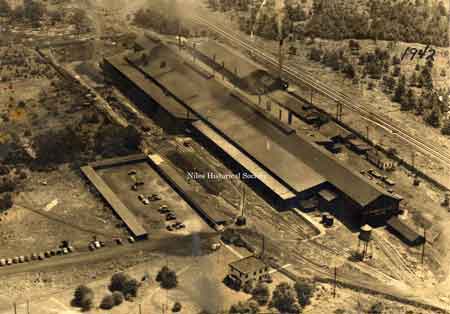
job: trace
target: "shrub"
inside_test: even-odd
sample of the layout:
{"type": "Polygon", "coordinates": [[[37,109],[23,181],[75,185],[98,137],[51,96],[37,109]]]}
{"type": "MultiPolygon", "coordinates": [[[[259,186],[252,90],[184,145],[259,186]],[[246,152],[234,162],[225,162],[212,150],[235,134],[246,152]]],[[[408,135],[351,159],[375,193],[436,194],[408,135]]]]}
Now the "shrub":
{"type": "Polygon", "coordinates": [[[120,291],[114,291],[112,295],[114,302],[114,303],[116,306],[122,304],[124,300],[124,296],[122,292],[120,291]]]}
{"type": "Polygon", "coordinates": [[[303,307],[310,304],[310,300],[314,293],[315,288],[314,285],[307,282],[298,281],[294,286],[294,288],[296,291],[299,304],[303,307]]]}
{"type": "Polygon", "coordinates": [[[253,290],[254,286],[254,282],[253,280],[249,280],[245,282],[242,288],[243,292],[248,293],[246,294],[251,294],[253,290]]]}
{"type": "Polygon", "coordinates": [[[172,312],[178,312],[180,311],[182,307],[180,302],[175,302],[174,306],[173,304],[172,312]]]}
{"type": "Polygon", "coordinates": [[[252,291],[252,295],[253,297],[259,305],[264,305],[268,303],[270,296],[270,292],[266,284],[260,283],[258,283],[252,291]]]}
{"type": "Polygon", "coordinates": [[[74,297],[72,301],[73,306],[83,307],[83,303],[84,305],[88,299],[93,299],[94,295],[93,290],[84,285],[79,285],[76,289],[74,293],[74,297]]]}
{"type": "Polygon", "coordinates": [[[103,299],[100,305],[100,308],[103,309],[108,310],[113,308],[115,304],[114,299],[112,295],[106,295],[103,299]]]}
{"type": "Polygon", "coordinates": [[[161,287],[165,289],[171,289],[176,287],[178,283],[177,277],[176,273],[172,270],[170,270],[167,266],[163,266],[161,270],[158,273],[156,277],[156,281],[160,282],[161,287]]]}

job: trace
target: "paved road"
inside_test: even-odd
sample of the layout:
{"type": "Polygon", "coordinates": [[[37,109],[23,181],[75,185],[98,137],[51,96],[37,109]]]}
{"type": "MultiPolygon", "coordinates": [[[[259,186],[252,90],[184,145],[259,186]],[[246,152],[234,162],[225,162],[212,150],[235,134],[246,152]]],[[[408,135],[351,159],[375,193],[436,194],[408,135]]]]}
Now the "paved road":
{"type": "MultiPolygon", "coordinates": [[[[173,236],[168,238],[160,239],[151,238],[151,239],[137,242],[133,244],[127,244],[120,246],[105,247],[92,252],[76,252],[68,255],[51,257],[42,261],[37,261],[7,266],[0,267],[0,277],[14,274],[41,271],[62,267],[106,261],[133,253],[142,251],[155,252],[159,252],[171,255],[186,256],[192,255],[193,245],[194,241],[192,235],[186,236],[173,236]]],[[[217,237],[215,233],[199,233],[201,244],[205,249],[201,252],[207,252],[212,240],[217,237]]],[[[196,248],[199,245],[195,243],[196,248]]]]}

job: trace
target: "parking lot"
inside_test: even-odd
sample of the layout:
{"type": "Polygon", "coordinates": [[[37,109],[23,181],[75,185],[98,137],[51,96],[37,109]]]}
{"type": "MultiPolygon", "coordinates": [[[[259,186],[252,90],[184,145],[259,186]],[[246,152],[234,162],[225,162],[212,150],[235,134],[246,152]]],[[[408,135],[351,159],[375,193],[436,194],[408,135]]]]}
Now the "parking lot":
{"type": "Polygon", "coordinates": [[[210,231],[209,227],[183,199],[156,173],[146,161],[136,161],[136,162],[111,166],[96,170],[97,173],[130,211],[137,217],[137,219],[148,232],[150,237],[156,237],[155,230],[183,234],[187,234],[195,232],[210,231]],[[175,224],[177,222],[182,223],[185,227],[178,229],[175,228],[171,231],[167,230],[167,226],[175,224]],[[174,213],[172,220],[166,220],[168,210],[174,213]],[[135,182],[142,182],[142,185],[137,185],[136,191],[132,188],[135,182]],[[159,209],[167,206],[166,213],[161,213],[159,209]]]}

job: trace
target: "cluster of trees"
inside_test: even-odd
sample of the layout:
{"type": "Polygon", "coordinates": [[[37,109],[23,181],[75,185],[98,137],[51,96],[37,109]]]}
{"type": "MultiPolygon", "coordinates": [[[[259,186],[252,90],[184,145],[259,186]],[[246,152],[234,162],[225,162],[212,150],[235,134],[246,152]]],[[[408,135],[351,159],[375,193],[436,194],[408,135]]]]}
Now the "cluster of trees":
{"type": "Polygon", "coordinates": [[[309,58],[316,62],[320,62],[335,71],[340,71],[345,74],[347,78],[351,79],[357,84],[360,79],[369,78],[368,88],[371,89],[375,86],[373,80],[380,80],[380,85],[384,93],[390,96],[393,101],[399,103],[402,111],[413,111],[418,115],[422,115],[425,122],[430,125],[436,128],[442,127],[442,134],[450,135],[450,121],[444,119],[445,114],[448,110],[447,103],[448,105],[449,92],[445,90],[435,92],[432,74],[433,65],[433,61],[429,60],[423,66],[417,64],[413,73],[407,78],[402,72],[400,66],[400,60],[398,56],[391,56],[387,50],[376,48],[374,52],[359,53],[359,44],[353,40],[349,40],[349,47],[353,55],[359,55],[358,60],[358,64],[354,65],[346,54],[343,49],[329,50],[313,47],[310,49],[309,58]]]}
{"type": "MultiPolygon", "coordinates": [[[[124,273],[116,273],[111,278],[110,286],[108,287],[112,294],[107,294],[102,300],[100,304],[100,308],[105,309],[111,309],[115,306],[122,304],[126,300],[131,300],[137,295],[140,284],[137,280],[124,273]]],[[[79,307],[84,311],[90,311],[94,306],[94,291],[90,288],[84,285],[81,285],[76,288],[72,302],[72,306],[79,307]]]]}
{"type": "Polygon", "coordinates": [[[6,0],[0,0],[0,16],[8,16],[13,18],[16,20],[25,21],[29,21],[33,23],[39,23],[47,11],[45,6],[41,1],[33,0],[24,0],[23,5],[19,5],[14,8],[15,9],[11,8],[6,0]]]}
{"type": "Polygon", "coordinates": [[[254,314],[259,313],[259,306],[268,305],[272,308],[276,309],[281,313],[297,314],[301,312],[304,307],[310,304],[310,300],[314,293],[315,288],[314,285],[308,282],[298,282],[293,286],[292,286],[285,282],[280,284],[272,291],[272,297],[270,300],[270,292],[268,286],[263,283],[259,283],[250,291],[246,291],[252,295],[252,299],[246,302],[240,302],[230,307],[229,313],[234,314],[242,314],[247,313],[254,314]]]}
{"type": "MultiPolygon", "coordinates": [[[[367,6],[362,10],[360,1],[352,1],[340,0],[336,1],[322,0],[314,0],[312,10],[306,9],[306,5],[290,2],[286,3],[283,22],[283,36],[292,33],[297,39],[306,36],[340,40],[348,38],[382,40],[416,42],[441,46],[448,46],[448,31],[449,15],[442,1],[432,3],[428,0],[416,0],[413,5],[410,0],[391,1],[377,0],[369,1],[367,6]]],[[[252,32],[264,38],[277,39],[279,35],[277,31],[276,20],[274,9],[268,10],[264,9],[259,12],[259,19],[257,20],[259,5],[250,5],[249,0],[208,0],[209,6],[214,10],[224,11],[235,10],[241,13],[238,20],[240,28],[248,34],[252,32]]]]}
{"type": "Polygon", "coordinates": [[[449,20],[448,13],[442,1],[430,4],[430,0],[416,0],[413,5],[410,0],[392,1],[374,0],[369,2],[367,10],[360,10],[358,2],[340,1],[314,0],[313,13],[306,26],[306,32],[311,36],[338,40],[348,38],[417,42],[442,46],[448,46],[448,24],[449,20]]]}

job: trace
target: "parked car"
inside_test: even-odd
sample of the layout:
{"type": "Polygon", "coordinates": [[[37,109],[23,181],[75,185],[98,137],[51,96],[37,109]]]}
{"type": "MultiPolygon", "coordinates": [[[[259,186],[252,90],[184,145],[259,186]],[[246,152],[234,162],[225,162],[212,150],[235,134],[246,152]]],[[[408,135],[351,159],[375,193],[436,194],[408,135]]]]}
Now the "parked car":
{"type": "Polygon", "coordinates": [[[88,247],[89,247],[90,252],[91,251],[94,251],[96,249],[95,245],[91,242],[88,247]]]}
{"type": "Polygon", "coordinates": [[[39,261],[40,260],[44,260],[45,258],[45,257],[44,253],[40,253],[38,256],[39,261]]]}
{"type": "Polygon", "coordinates": [[[380,173],[372,169],[371,168],[368,172],[369,174],[378,179],[382,179],[384,176],[380,173]]]}
{"type": "Polygon", "coordinates": [[[155,194],[150,195],[148,198],[149,201],[157,201],[161,200],[161,197],[157,194],[153,193],[155,194]]]}
{"type": "Polygon", "coordinates": [[[6,265],[10,265],[13,264],[13,260],[10,258],[9,257],[6,261],[6,265]]]}
{"type": "Polygon", "coordinates": [[[132,190],[137,191],[139,186],[145,185],[144,184],[144,182],[142,181],[136,181],[132,186],[132,190]]]}
{"type": "Polygon", "coordinates": [[[25,260],[24,256],[19,256],[18,261],[19,259],[19,263],[24,263],[25,261],[25,260]]]}
{"type": "Polygon", "coordinates": [[[166,220],[168,221],[172,220],[176,220],[176,216],[175,213],[171,212],[172,213],[168,213],[166,216],[166,220]]]}
{"type": "Polygon", "coordinates": [[[177,222],[173,224],[174,228],[178,230],[186,227],[184,223],[180,222],[177,222]]]}
{"type": "Polygon", "coordinates": [[[143,204],[147,205],[149,204],[149,200],[142,194],[140,194],[139,193],[138,198],[143,204]]]}
{"type": "Polygon", "coordinates": [[[32,253],[31,256],[31,260],[37,260],[38,259],[38,255],[36,253],[32,253]]]}
{"type": "Polygon", "coordinates": [[[395,185],[395,181],[394,181],[389,178],[385,178],[383,181],[388,185],[390,186],[394,186],[395,185]]]}
{"type": "Polygon", "coordinates": [[[17,264],[19,261],[19,257],[17,256],[12,259],[13,264],[17,264]]]}
{"type": "Polygon", "coordinates": [[[138,172],[134,169],[131,169],[128,173],[129,176],[134,175],[138,174],[136,173],[138,172]]]}
{"type": "Polygon", "coordinates": [[[173,225],[169,225],[165,228],[169,231],[173,231],[174,229],[173,225]]]}
{"type": "Polygon", "coordinates": [[[6,264],[6,259],[2,259],[4,258],[0,259],[0,266],[5,266],[6,264]]]}
{"type": "Polygon", "coordinates": [[[134,237],[130,236],[129,235],[128,240],[130,243],[135,243],[135,241],[134,237]]]}
{"type": "Polygon", "coordinates": [[[117,245],[122,245],[123,243],[122,239],[121,238],[117,238],[116,237],[115,242],[117,245]]]}
{"type": "Polygon", "coordinates": [[[158,210],[160,213],[165,214],[170,212],[170,211],[167,205],[161,205],[159,209],[158,210]]]}

